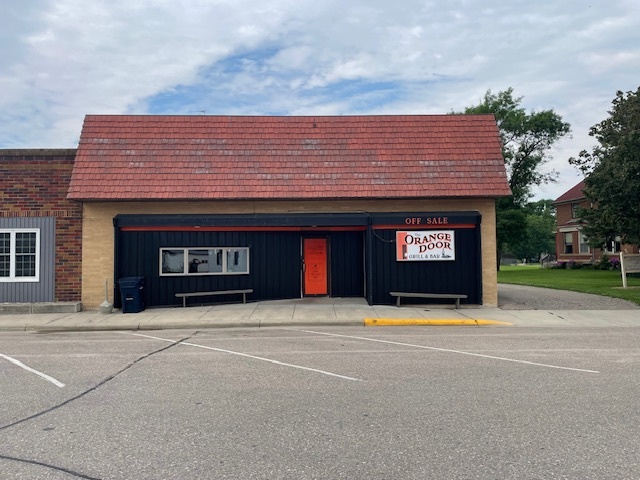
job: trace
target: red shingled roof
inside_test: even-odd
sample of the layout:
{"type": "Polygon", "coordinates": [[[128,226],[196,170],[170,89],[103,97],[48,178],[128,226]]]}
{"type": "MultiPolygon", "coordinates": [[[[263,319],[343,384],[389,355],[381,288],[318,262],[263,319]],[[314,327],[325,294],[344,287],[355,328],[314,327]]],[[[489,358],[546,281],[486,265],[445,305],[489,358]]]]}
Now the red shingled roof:
{"type": "Polygon", "coordinates": [[[77,153],[68,197],[77,200],[204,199],[304,199],[454,197],[494,197],[510,195],[496,122],[492,115],[347,116],[304,117],[170,116],[88,115],[85,119],[77,153]]]}
{"type": "Polygon", "coordinates": [[[584,180],[583,180],[566,192],[556,199],[553,203],[562,203],[567,202],[584,199],[586,195],[582,192],[585,187],[584,180]]]}

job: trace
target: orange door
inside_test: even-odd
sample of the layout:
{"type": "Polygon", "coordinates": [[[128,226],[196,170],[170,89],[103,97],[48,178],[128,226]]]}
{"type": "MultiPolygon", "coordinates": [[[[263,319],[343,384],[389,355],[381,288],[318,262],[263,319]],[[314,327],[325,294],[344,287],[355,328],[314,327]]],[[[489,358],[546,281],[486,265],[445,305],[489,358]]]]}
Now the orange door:
{"type": "Polygon", "coordinates": [[[327,247],[327,238],[303,238],[303,245],[304,273],[304,295],[328,295],[327,247]]]}

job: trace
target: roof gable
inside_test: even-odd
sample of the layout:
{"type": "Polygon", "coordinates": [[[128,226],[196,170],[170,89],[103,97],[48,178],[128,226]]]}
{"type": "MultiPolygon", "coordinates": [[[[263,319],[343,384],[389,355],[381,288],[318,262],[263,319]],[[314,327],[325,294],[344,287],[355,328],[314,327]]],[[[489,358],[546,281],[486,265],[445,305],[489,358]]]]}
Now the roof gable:
{"type": "Polygon", "coordinates": [[[69,198],[80,200],[202,199],[272,199],[466,197],[493,197],[510,195],[496,122],[492,115],[340,116],[307,117],[172,116],[88,115],[85,119],[69,191],[69,198]]]}
{"type": "Polygon", "coordinates": [[[572,201],[581,200],[585,198],[585,194],[583,192],[585,185],[584,180],[583,180],[556,199],[553,203],[555,204],[560,203],[570,202],[572,201]]]}

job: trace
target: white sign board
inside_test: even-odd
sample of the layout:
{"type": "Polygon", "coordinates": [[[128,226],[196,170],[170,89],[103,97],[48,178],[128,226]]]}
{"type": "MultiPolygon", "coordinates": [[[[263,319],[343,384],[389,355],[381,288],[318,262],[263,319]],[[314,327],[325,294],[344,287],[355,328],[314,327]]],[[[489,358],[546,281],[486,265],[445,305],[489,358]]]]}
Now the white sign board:
{"type": "Polygon", "coordinates": [[[640,273],[640,254],[626,255],[621,252],[620,255],[621,271],[623,284],[623,288],[627,288],[627,280],[626,275],[629,273],[640,273]]]}
{"type": "Polygon", "coordinates": [[[429,230],[425,231],[396,231],[397,261],[451,261],[455,260],[455,239],[453,230],[429,230]]]}

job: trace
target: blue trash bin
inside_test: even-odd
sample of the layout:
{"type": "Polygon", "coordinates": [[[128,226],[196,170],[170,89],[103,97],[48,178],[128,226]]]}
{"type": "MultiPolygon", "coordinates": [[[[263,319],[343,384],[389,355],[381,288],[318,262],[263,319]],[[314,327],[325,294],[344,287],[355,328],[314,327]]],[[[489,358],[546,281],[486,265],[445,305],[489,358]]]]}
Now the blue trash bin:
{"type": "Polygon", "coordinates": [[[145,277],[125,277],[118,280],[121,295],[122,313],[137,313],[143,311],[145,308],[144,295],[145,277]]]}

